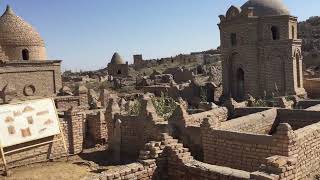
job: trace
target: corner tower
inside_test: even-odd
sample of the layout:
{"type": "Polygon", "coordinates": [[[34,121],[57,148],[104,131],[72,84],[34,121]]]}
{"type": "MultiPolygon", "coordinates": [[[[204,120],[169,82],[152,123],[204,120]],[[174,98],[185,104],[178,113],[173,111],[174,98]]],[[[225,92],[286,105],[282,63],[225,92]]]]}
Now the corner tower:
{"type": "Polygon", "coordinates": [[[249,0],[240,9],[232,5],[225,15],[220,15],[220,23],[218,24],[220,31],[221,47],[221,51],[223,59],[223,96],[227,97],[230,96],[238,100],[243,100],[246,94],[250,94],[256,97],[260,97],[265,95],[269,96],[302,95],[306,93],[303,87],[302,60],[301,47],[302,41],[297,38],[297,17],[291,16],[289,11],[283,4],[281,0],[249,0]]]}

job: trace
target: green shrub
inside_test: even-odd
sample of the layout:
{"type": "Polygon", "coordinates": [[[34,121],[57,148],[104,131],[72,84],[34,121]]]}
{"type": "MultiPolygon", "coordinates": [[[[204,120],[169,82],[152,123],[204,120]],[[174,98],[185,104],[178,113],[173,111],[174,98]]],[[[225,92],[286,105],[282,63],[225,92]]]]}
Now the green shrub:
{"type": "Polygon", "coordinates": [[[141,105],[140,101],[136,100],[135,99],[133,103],[129,108],[129,115],[136,116],[138,116],[141,110],[141,105]]]}
{"type": "Polygon", "coordinates": [[[175,110],[177,106],[173,98],[169,97],[163,93],[162,92],[160,97],[156,97],[152,98],[152,102],[155,108],[158,115],[166,120],[168,120],[169,116],[170,118],[171,116],[175,110]]]}

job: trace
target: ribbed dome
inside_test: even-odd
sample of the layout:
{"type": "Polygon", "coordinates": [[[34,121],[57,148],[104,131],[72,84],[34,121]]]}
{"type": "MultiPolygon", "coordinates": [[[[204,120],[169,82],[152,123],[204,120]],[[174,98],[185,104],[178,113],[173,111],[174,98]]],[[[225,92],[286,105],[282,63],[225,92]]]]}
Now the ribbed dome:
{"type": "Polygon", "coordinates": [[[262,17],[263,16],[272,16],[285,15],[289,15],[290,13],[287,7],[283,4],[282,0],[248,0],[241,8],[242,10],[246,9],[250,7],[253,7],[253,15],[262,17]]]}
{"type": "Polygon", "coordinates": [[[44,47],[44,42],[37,31],[29,24],[22,19],[21,17],[17,16],[9,6],[7,6],[7,8],[3,15],[0,18],[0,44],[4,46],[40,46],[44,47]]]}
{"type": "Polygon", "coordinates": [[[115,53],[114,54],[111,60],[111,64],[126,64],[124,62],[118,53],[117,52],[115,53]]]}

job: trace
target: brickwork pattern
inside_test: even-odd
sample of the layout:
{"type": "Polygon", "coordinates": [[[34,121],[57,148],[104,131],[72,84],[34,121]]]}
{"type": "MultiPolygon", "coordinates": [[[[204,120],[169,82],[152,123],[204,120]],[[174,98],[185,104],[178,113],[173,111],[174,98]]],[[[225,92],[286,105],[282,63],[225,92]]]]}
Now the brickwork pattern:
{"type": "Polygon", "coordinates": [[[97,112],[93,112],[90,114],[89,112],[86,116],[86,121],[88,124],[88,130],[91,138],[93,138],[93,139],[96,144],[101,143],[105,143],[108,138],[107,135],[108,135],[107,128],[107,124],[105,120],[105,112],[104,110],[100,110],[97,112]]]}
{"type": "Polygon", "coordinates": [[[221,51],[223,59],[223,95],[227,97],[231,95],[239,100],[243,99],[245,94],[249,93],[255,97],[259,97],[264,96],[265,92],[269,96],[275,93],[280,96],[284,95],[305,94],[303,87],[302,76],[302,64],[301,47],[302,41],[298,39],[295,30],[295,36],[291,38],[291,30],[292,26],[297,27],[297,18],[289,15],[256,17],[252,14],[252,10],[242,10],[235,7],[231,6],[225,15],[220,16],[221,21],[219,25],[220,31],[221,47],[221,51]],[[280,38],[273,41],[271,27],[277,27],[280,38]],[[239,72],[244,74],[240,80],[239,72]],[[234,39],[231,38],[233,34],[234,39]]]}
{"type": "Polygon", "coordinates": [[[271,136],[272,135],[265,135],[232,131],[216,129],[212,127],[210,123],[207,120],[202,123],[201,130],[202,141],[204,150],[204,162],[212,164],[234,168],[249,171],[251,172],[259,169],[260,164],[265,163],[265,158],[275,155],[282,155],[284,156],[288,154],[288,138],[286,133],[282,133],[283,126],[281,124],[277,128],[277,132],[271,136]]]}
{"type": "Polygon", "coordinates": [[[18,97],[35,96],[46,97],[55,96],[59,91],[62,87],[61,74],[60,66],[62,61],[35,61],[31,62],[15,61],[11,61],[5,63],[0,66],[0,89],[2,89],[8,84],[12,87],[16,89],[18,97]],[[30,89],[32,92],[31,94],[26,94],[26,88],[30,89]]]}

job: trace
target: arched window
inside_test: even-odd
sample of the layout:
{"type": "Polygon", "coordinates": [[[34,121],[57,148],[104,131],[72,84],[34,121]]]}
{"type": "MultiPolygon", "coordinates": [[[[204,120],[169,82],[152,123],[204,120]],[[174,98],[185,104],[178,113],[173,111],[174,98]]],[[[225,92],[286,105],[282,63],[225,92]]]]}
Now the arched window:
{"type": "Polygon", "coordinates": [[[230,35],[231,40],[231,44],[232,46],[236,46],[237,44],[237,38],[236,33],[231,33],[231,37],[230,35]]]}
{"type": "Polygon", "coordinates": [[[272,39],[275,40],[279,40],[280,39],[280,35],[279,28],[275,26],[272,26],[271,29],[272,35],[272,39]]]}
{"type": "Polygon", "coordinates": [[[29,51],[27,49],[23,49],[22,52],[22,59],[25,60],[29,60],[29,51]]]}
{"type": "Polygon", "coordinates": [[[293,25],[292,28],[292,39],[295,39],[295,29],[293,25]]]}
{"type": "Polygon", "coordinates": [[[122,74],[120,69],[119,71],[118,69],[117,74],[120,75],[122,74]]]}

